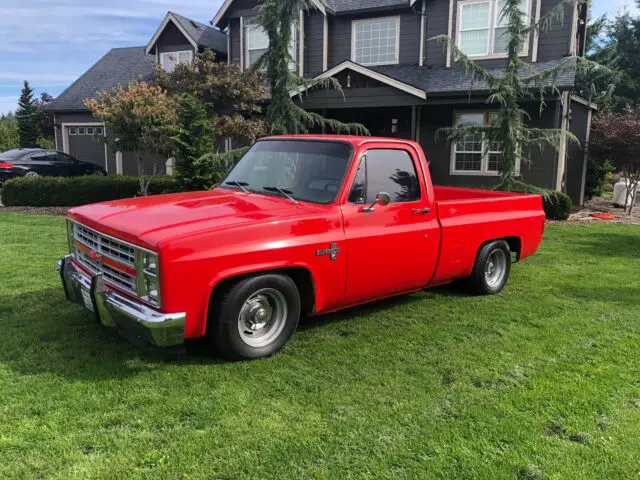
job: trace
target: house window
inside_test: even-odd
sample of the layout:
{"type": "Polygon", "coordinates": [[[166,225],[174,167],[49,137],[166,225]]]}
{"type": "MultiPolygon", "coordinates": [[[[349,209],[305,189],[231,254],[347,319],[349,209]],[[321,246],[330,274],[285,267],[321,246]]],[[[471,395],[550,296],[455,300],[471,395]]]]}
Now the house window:
{"type": "MultiPolygon", "coordinates": [[[[499,165],[501,153],[501,149],[499,144],[495,142],[489,142],[482,133],[477,133],[467,135],[455,142],[452,148],[452,156],[451,173],[465,175],[497,175],[499,170],[499,165]]],[[[455,121],[456,126],[470,126],[474,125],[483,126],[489,126],[497,114],[494,112],[466,112],[464,113],[457,113],[455,121]]],[[[519,165],[517,165],[516,171],[519,171],[519,165]]]]}
{"type": "Polygon", "coordinates": [[[85,127],[78,127],[77,130],[77,135],[85,135],[85,127]]]}
{"type": "Polygon", "coordinates": [[[352,24],[352,61],[365,66],[392,64],[397,64],[399,60],[399,45],[400,17],[387,17],[374,19],[355,21],[352,24]]]}
{"type": "Polygon", "coordinates": [[[193,50],[188,50],[186,51],[168,52],[164,52],[160,53],[160,63],[163,68],[168,72],[173,72],[176,66],[180,64],[188,64],[192,63],[193,59],[193,50]]]}
{"type": "Polygon", "coordinates": [[[87,135],[94,135],[94,128],[92,127],[87,127],[86,132],[87,135]]]}
{"type": "Polygon", "coordinates": [[[77,129],[74,127],[69,127],[69,135],[76,135],[77,133],[77,129]]]}
{"type": "MultiPolygon", "coordinates": [[[[248,68],[254,65],[266,52],[269,46],[269,39],[266,31],[260,25],[253,23],[247,23],[245,29],[245,67],[248,68]]],[[[298,64],[298,35],[299,35],[297,23],[292,25],[291,40],[291,44],[289,48],[289,53],[292,59],[290,66],[290,71],[296,71],[298,64]]]]}
{"type": "Polygon", "coordinates": [[[103,127],[95,127],[95,135],[103,135],[104,132],[103,127]]]}
{"type": "MultiPolygon", "coordinates": [[[[458,3],[457,42],[459,49],[470,57],[484,57],[493,56],[502,57],[506,56],[508,36],[507,27],[507,19],[502,17],[504,0],[490,0],[484,1],[466,0],[458,3]]],[[[528,23],[531,4],[530,0],[521,0],[521,9],[525,16],[524,23],[528,23]]],[[[521,55],[526,55],[528,50],[528,36],[523,43],[521,55]]]]}

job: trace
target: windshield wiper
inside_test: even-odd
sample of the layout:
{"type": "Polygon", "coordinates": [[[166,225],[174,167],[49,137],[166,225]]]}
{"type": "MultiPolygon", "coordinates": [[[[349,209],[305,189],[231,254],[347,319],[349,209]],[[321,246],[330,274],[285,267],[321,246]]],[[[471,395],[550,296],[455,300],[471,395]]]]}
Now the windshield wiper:
{"type": "Polygon", "coordinates": [[[250,193],[250,191],[245,187],[249,186],[249,183],[243,182],[233,181],[229,181],[224,183],[224,185],[226,185],[235,186],[239,188],[245,193],[250,193]]]}
{"type": "Polygon", "coordinates": [[[290,200],[293,204],[298,205],[298,201],[292,196],[294,192],[290,190],[284,189],[280,187],[263,187],[263,190],[271,192],[275,192],[279,193],[283,196],[290,200]]]}

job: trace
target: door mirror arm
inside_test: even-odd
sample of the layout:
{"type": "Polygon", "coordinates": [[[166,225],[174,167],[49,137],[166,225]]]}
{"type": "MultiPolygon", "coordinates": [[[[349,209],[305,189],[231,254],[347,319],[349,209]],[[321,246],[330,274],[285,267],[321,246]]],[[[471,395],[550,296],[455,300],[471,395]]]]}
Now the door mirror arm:
{"type": "Polygon", "coordinates": [[[380,192],[376,197],[375,201],[368,207],[363,208],[361,212],[367,213],[371,213],[375,211],[375,206],[378,205],[385,206],[391,203],[391,195],[385,192],[380,192]]]}

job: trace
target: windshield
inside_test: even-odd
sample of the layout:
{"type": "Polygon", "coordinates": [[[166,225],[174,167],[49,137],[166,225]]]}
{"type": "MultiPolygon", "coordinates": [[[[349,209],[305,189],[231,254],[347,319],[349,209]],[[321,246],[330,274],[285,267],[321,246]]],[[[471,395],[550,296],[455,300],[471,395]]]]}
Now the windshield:
{"type": "Polygon", "coordinates": [[[352,155],[352,149],[350,145],[339,142],[327,141],[291,140],[264,140],[256,143],[244,156],[221,184],[222,188],[229,188],[280,196],[291,200],[327,204],[334,201],[341,186],[352,155]]]}

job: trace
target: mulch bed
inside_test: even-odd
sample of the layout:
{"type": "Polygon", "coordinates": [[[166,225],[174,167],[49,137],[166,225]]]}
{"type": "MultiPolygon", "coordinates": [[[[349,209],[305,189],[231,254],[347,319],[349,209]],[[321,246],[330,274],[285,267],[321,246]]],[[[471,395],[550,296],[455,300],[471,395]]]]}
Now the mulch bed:
{"type": "Polygon", "coordinates": [[[572,214],[566,222],[554,221],[549,223],[560,224],[581,224],[604,223],[640,225],[640,205],[635,207],[631,216],[627,215],[623,208],[615,206],[611,200],[600,198],[595,198],[586,202],[583,208],[572,214]]]}

